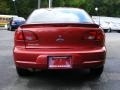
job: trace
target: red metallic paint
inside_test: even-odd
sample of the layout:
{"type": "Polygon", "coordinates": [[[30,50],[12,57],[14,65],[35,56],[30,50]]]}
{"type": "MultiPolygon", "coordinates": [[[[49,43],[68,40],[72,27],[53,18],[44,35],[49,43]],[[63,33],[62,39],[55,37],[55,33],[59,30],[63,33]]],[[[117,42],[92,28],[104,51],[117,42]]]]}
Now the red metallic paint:
{"type": "Polygon", "coordinates": [[[71,70],[72,69],[89,68],[93,68],[98,67],[104,64],[106,56],[106,49],[104,44],[105,40],[104,41],[105,37],[103,32],[97,25],[91,24],[82,24],[84,25],[78,24],[47,24],[49,25],[43,24],[44,25],[40,24],[34,25],[30,24],[32,25],[24,25],[18,28],[18,29],[15,34],[15,44],[13,52],[14,54],[14,60],[17,67],[28,69],[28,68],[41,69],[49,69],[48,66],[48,57],[51,56],[71,56],[72,58],[72,62],[71,60],[72,66],[71,70]],[[18,34],[16,33],[21,32],[24,38],[25,39],[26,31],[28,32],[30,31],[31,32],[35,35],[36,39],[37,40],[29,41],[30,40],[18,40],[16,39],[18,34]],[[98,38],[102,40],[98,41],[100,40],[88,40],[84,39],[85,35],[89,36],[88,35],[88,31],[89,33],[90,31],[95,32],[97,32],[98,38]],[[64,41],[60,42],[58,42],[55,40],[59,38],[59,34],[60,35],[62,35],[60,37],[64,39],[64,41]]]}

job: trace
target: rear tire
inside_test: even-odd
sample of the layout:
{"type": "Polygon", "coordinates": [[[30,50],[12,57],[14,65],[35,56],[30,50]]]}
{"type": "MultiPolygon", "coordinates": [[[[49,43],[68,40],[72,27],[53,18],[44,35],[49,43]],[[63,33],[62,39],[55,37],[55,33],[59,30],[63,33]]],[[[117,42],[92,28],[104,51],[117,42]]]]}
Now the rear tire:
{"type": "Polygon", "coordinates": [[[104,67],[105,66],[100,66],[102,67],[95,68],[91,68],[90,70],[90,74],[94,76],[98,77],[102,74],[104,67]]]}
{"type": "Polygon", "coordinates": [[[8,29],[10,31],[12,31],[12,28],[9,24],[8,29]]]}
{"type": "Polygon", "coordinates": [[[16,68],[17,74],[20,76],[29,76],[31,74],[30,71],[29,71],[26,69],[21,68],[17,67],[16,68]]]}
{"type": "Polygon", "coordinates": [[[110,33],[111,31],[110,27],[109,29],[104,29],[105,34],[106,33],[110,33]]]}
{"type": "Polygon", "coordinates": [[[119,33],[120,33],[120,30],[116,31],[119,33]]]}
{"type": "Polygon", "coordinates": [[[12,27],[10,25],[9,30],[12,31],[12,27]]]}
{"type": "Polygon", "coordinates": [[[110,27],[107,31],[109,34],[111,31],[110,27]]]}

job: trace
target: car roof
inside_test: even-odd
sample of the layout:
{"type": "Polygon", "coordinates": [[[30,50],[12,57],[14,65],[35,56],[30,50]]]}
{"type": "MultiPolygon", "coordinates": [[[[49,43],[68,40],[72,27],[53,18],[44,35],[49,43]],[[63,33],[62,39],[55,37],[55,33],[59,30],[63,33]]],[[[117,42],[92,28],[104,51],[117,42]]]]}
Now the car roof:
{"type": "Polygon", "coordinates": [[[66,7],[55,7],[53,8],[43,8],[33,10],[35,11],[48,10],[48,11],[55,10],[83,10],[85,9],[78,8],[66,7]]]}
{"type": "Polygon", "coordinates": [[[24,21],[26,20],[22,17],[14,17],[13,20],[19,20],[24,21]]]}

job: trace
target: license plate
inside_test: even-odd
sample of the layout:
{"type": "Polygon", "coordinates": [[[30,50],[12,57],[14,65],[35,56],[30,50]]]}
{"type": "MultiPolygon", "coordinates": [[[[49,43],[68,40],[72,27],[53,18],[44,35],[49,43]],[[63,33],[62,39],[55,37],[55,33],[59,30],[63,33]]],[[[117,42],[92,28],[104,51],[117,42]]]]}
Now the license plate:
{"type": "Polygon", "coordinates": [[[69,56],[65,56],[61,57],[63,56],[57,57],[58,56],[52,57],[53,56],[49,57],[49,68],[52,69],[65,69],[72,68],[71,63],[71,57],[69,56]]]}

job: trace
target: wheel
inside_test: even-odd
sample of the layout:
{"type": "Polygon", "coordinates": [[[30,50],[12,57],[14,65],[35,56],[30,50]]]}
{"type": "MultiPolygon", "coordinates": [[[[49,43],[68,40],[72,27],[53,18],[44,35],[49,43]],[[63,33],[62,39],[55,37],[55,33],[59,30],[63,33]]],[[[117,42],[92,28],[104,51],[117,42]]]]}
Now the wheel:
{"type": "Polygon", "coordinates": [[[107,33],[108,31],[108,29],[104,29],[104,32],[107,33]]]}
{"type": "Polygon", "coordinates": [[[8,29],[10,31],[12,31],[12,28],[9,24],[8,29]]]}
{"type": "Polygon", "coordinates": [[[110,33],[111,31],[110,27],[109,29],[104,29],[105,34],[106,33],[110,33]]]}
{"type": "Polygon", "coordinates": [[[17,74],[20,76],[29,76],[31,74],[30,71],[29,71],[26,69],[21,68],[17,67],[16,68],[17,74]]]}
{"type": "Polygon", "coordinates": [[[10,25],[8,24],[7,30],[10,30],[10,25]]]}
{"type": "Polygon", "coordinates": [[[12,31],[12,27],[10,26],[9,25],[9,30],[12,31]]]}
{"type": "Polygon", "coordinates": [[[102,73],[103,72],[104,66],[103,66],[96,68],[92,68],[90,69],[90,73],[91,75],[99,77],[102,73]]]}
{"type": "Polygon", "coordinates": [[[107,31],[109,34],[111,32],[111,28],[110,27],[107,31]]]}
{"type": "Polygon", "coordinates": [[[120,33],[120,30],[116,31],[119,33],[120,33]]]}

